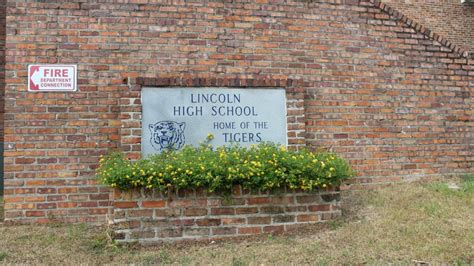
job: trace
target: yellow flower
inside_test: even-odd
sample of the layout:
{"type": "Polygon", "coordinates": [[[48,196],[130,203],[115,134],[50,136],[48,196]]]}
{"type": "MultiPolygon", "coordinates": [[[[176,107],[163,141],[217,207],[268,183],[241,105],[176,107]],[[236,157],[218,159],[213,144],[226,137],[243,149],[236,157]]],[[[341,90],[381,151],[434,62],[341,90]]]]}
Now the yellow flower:
{"type": "Polygon", "coordinates": [[[206,138],[209,142],[210,141],[214,139],[214,135],[211,133],[209,133],[206,138]]]}

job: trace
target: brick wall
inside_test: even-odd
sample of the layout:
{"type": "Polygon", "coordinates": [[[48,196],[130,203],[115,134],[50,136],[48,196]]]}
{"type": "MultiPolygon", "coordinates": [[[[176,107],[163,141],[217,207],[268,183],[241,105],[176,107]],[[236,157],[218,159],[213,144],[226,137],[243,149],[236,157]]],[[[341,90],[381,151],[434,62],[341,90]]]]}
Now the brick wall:
{"type": "Polygon", "coordinates": [[[339,204],[340,196],[339,191],[320,191],[309,193],[283,190],[275,193],[253,193],[246,191],[242,191],[237,187],[231,196],[209,194],[203,191],[183,191],[169,195],[154,194],[142,191],[124,192],[116,191],[114,199],[114,208],[115,214],[112,220],[117,242],[131,242],[138,241],[145,244],[155,242],[206,239],[267,233],[280,233],[296,229],[306,224],[322,222],[332,219],[341,215],[339,204]]]}
{"type": "Polygon", "coordinates": [[[423,25],[438,34],[446,38],[451,42],[460,46],[469,51],[474,55],[474,4],[470,3],[461,3],[461,0],[419,0],[415,1],[409,0],[383,0],[381,1],[400,11],[413,20],[423,25]]]}
{"type": "Polygon", "coordinates": [[[99,155],[111,149],[122,149],[135,159],[140,153],[140,88],[144,86],[198,86],[202,84],[223,87],[249,87],[285,80],[277,85],[285,88],[295,112],[289,112],[288,121],[294,123],[289,136],[295,146],[330,148],[349,160],[359,174],[347,187],[355,189],[377,187],[402,180],[435,177],[472,172],[473,155],[474,60],[466,58],[464,52],[417,26],[382,8],[378,2],[358,1],[241,1],[175,2],[146,0],[114,2],[7,1],[7,29],[5,119],[5,218],[12,222],[47,222],[53,220],[103,222],[113,200],[108,189],[97,185],[94,174],[99,155]],[[79,91],[72,93],[27,93],[27,67],[28,63],[78,63],[79,91]]]}
{"type": "MultiPolygon", "coordinates": [[[[4,131],[4,103],[5,81],[5,52],[6,30],[6,2],[1,0],[0,5],[0,195],[3,195],[3,153],[4,131]]],[[[1,201],[0,204],[4,204],[1,201]]]]}

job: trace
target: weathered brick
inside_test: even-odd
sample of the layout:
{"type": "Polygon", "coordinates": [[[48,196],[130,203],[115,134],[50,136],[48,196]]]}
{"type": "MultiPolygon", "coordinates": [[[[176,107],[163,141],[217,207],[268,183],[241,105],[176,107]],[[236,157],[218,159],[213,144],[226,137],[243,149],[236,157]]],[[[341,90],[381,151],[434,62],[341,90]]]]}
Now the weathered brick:
{"type": "Polygon", "coordinates": [[[244,218],[222,218],[221,220],[223,225],[229,225],[240,224],[244,224],[246,223],[246,219],[244,218]]]}
{"type": "Polygon", "coordinates": [[[57,208],[57,204],[55,203],[38,203],[36,206],[37,209],[53,209],[57,208]]]}
{"type": "Polygon", "coordinates": [[[258,213],[258,208],[256,207],[239,207],[241,208],[236,208],[235,210],[236,214],[251,214],[258,213]]]}
{"type": "Polygon", "coordinates": [[[258,234],[262,233],[262,228],[260,227],[241,227],[239,228],[238,229],[238,234],[258,234]]]}
{"type": "Polygon", "coordinates": [[[269,204],[271,201],[271,199],[267,197],[261,197],[257,198],[251,198],[247,199],[247,203],[248,205],[252,205],[269,204]]]}
{"type": "Polygon", "coordinates": [[[264,226],[263,228],[263,232],[265,233],[269,233],[276,234],[283,233],[284,231],[284,226],[282,225],[278,225],[276,226],[264,226]]]}
{"type": "Polygon", "coordinates": [[[203,216],[208,214],[208,210],[204,208],[188,208],[184,210],[184,215],[187,216],[203,216]]]}
{"type": "Polygon", "coordinates": [[[297,203],[317,203],[321,201],[321,196],[319,195],[306,195],[302,196],[297,196],[296,199],[297,203]]]}
{"type": "Polygon", "coordinates": [[[330,194],[322,194],[321,197],[325,203],[326,202],[339,201],[340,199],[340,194],[338,193],[332,193],[330,194]]]}
{"type": "Polygon", "coordinates": [[[145,209],[140,209],[138,210],[129,210],[127,211],[127,215],[130,217],[152,217],[153,215],[153,210],[145,209]]]}
{"type": "Polygon", "coordinates": [[[183,233],[183,229],[181,228],[166,228],[162,229],[159,229],[157,233],[157,237],[164,238],[171,238],[182,237],[183,233]]]}
{"type": "Polygon", "coordinates": [[[45,212],[43,211],[26,211],[25,213],[26,217],[40,217],[45,216],[45,212]]]}
{"type": "Polygon", "coordinates": [[[294,222],[295,220],[295,216],[293,215],[278,215],[273,217],[273,223],[287,223],[294,222]]]}
{"type": "Polygon", "coordinates": [[[318,222],[319,220],[319,216],[316,214],[302,214],[297,216],[297,222],[318,222]]]}
{"type": "Polygon", "coordinates": [[[184,236],[209,236],[210,234],[210,229],[208,228],[185,228],[184,231],[184,236]]]}
{"type": "Polygon", "coordinates": [[[132,231],[131,236],[132,239],[141,239],[154,238],[155,236],[155,231],[153,230],[140,230],[138,231],[132,231]]]}
{"type": "Polygon", "coordinates": [[[247,218],[248,224],[270,224],[271,222],[271,217],[269,216],[266,216],[262,217],[249,217],[247,218]]]}
{"type": "Polygon", "coordinates": [[[199,226],[217,226],[221,224],[221,219],[216,219],[206,218],[204,219],[198,219],[196,220],[196,224],[199,226]]]}
{"type": "Polygon", "coordinates": [[[268,206],[266,207],[262,207],[260,208],[260,212],[263,214],[277,214],[284,213],[284,208],[281,206],[268,206]]]}
{"type": "Polygon", "coordinates": [[[177,219],[179,220],[175,220],[171,221],[171,225],[172,224],[175,226],[180,226],[178,227],[185,226],[191,226],[195,225],[195,220],[193,219],[177,219]]]}
{"type": "Polygon", "coordinates": [[[181,215],[181,209],[175,208],[169,208],[165,209],[155,209],[154,212],[156,217],[177,217],[181,215]]]}
{"type": "Polygon", "coordinates": [[[212,208],[211,211],[211,215],[234,215],[235,213],[235,209],[233,208],[212,208]]]}
{"type": "Polygon", "coordinates": [[[114,228],[115,230],[128,229],[132,229],[139,228],[140,226],[140,221],[132,220],[128,220],[130,221],[123,221],[114,223],[114,228]]]}
{"type": "Polygon", "coordinates": [[[211,234],[214,235],[233,235],[237,234],[237,228],[233,227],[218,227],[216,228],[212,228],[211,230],[211,234]]]}

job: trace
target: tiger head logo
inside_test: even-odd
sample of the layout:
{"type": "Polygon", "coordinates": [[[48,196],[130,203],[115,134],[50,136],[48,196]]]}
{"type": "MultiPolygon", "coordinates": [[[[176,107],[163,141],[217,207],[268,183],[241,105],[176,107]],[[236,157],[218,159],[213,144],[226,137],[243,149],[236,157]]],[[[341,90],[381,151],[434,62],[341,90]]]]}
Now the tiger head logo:
{"type": "Polygon", "coordinates": [[[185,143],[185,138],[184,134],[185,124],[184,122],[180,123],[172,121],[161,121],[154,124],[149,124],[149,128],[151,133],[151,143],[154,148],[159,151],[168,150],[178,150],[182,148],[185,143]]]}

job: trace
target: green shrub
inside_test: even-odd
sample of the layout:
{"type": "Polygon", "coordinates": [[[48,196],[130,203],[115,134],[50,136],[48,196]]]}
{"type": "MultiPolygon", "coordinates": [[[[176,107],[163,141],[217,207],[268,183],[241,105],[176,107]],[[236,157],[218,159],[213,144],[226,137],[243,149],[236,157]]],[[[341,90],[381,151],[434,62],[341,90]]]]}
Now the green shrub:
{"type": "Polygon", "coordinates": [[[329,186],[340,186],[341,181],[352,176],[352,170],[344,159],[331,152],[311,152],[307,150],[293,151],[288,150],[284,147],[269,143],[263,143],[246,148],[239,146],[222,147],[214,148],[210,145],[204,144],[198,147],[187,146],[178,151],[169,151],[132,162],[127,159],[120,153],[113,153],[100,159],[100,165],[97,171],[97,175],[104,184],[124,190],[142,187],[162,191],[170,189],[189,189],[204,188],[211,192],[216,191],[229,192],[234,185],[241,185],[244,189],[255,190],[270,190],[286,186],[292,189],[312,190],[329,186]]]}

